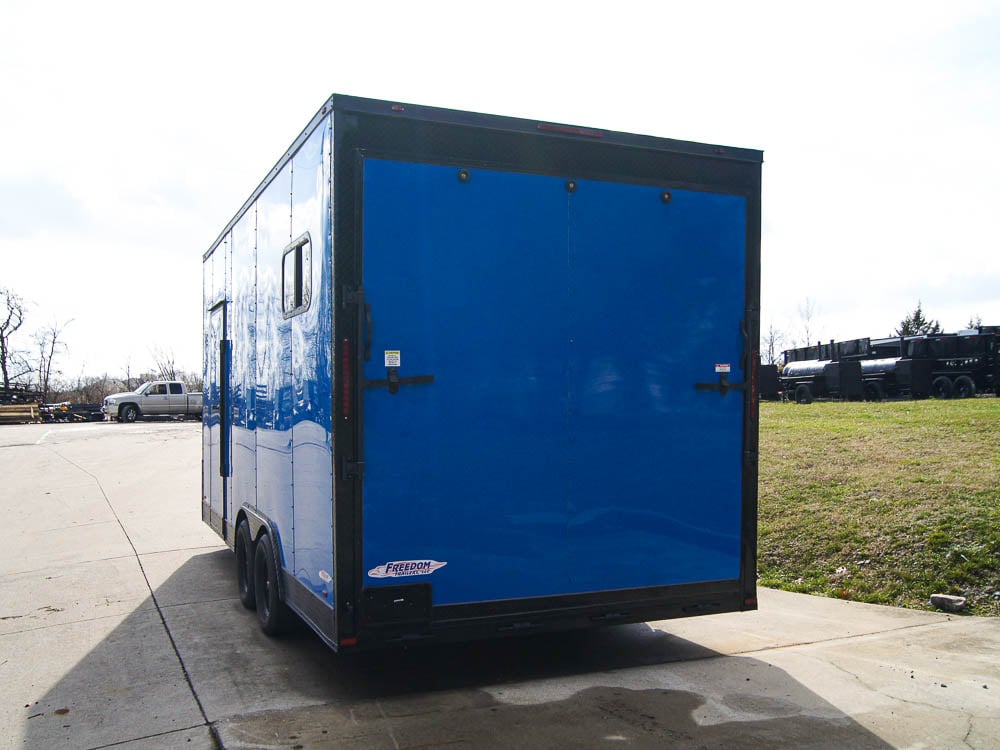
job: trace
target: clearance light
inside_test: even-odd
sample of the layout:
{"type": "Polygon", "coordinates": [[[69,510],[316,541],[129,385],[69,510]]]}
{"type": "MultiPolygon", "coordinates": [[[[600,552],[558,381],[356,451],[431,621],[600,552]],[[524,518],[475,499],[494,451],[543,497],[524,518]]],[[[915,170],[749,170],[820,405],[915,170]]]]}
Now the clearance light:
{"type": "Polygon", "coordinates": [[[593,138],[603,138],[605,134],[601,131],[579,127],[547,123],[539,123],[536,128],[541,131],[569,135],[575,135],[593,138]]]}
{"type": "Polygon", "coordinates": [[[340,641],[340,645],[343,647],[352,647],[358,644],[358,637],[349,637],[347,638],[342,638],[340,641]]]}

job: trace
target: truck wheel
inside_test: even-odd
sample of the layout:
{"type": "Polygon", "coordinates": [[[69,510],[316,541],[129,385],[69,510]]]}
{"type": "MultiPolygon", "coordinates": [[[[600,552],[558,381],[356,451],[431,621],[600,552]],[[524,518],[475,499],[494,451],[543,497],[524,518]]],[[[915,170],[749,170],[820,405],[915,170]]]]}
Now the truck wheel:
{"type": "Polygon", "coordinates": [[[130,423],[135,422],[138,417],[139,412],[136,406],[129,404],[122,407],[119,412],[118,419],[119,422],[128,422],[130,423]]]}
{"type": "Polygon", "coordinates": [[[976,387],[974,382],[969,376],[958,376],[954,382],[954,396],[961,399],[968,398],[973,398],[976,394],[976,387]]]}
{"type": "Polygon", "coordinates": [[[794,398],[797,404],[811,404],[813,401],[813,397],[809,386],[805,384],[800,384],[794,389],[794,398]]]}
{"type": "Polygon", "coordinates": [[[939,376],[932,381],[931,393],[934,398],[941,399],[947,399],[952,397],[952,384],[950,379],[945,376],[939,376]]]}
{"type": "Polygon", "coordinates": [[[287,619],[287,608],[280,598],[278,580],[278,572],[269,535],[265,533],[257,542],[254,558],[254,582],[258,622],[263,632],[270,636],[280,635],[284,630],[287,619]]]}
{"type": "Polygon", "coordinates": [[[881,384],[877,382],[869,382],[864,384],[864,400],[870,402],[878,402],[883,400],[884,393],[881,384]]]}
{"type": "Polygon", "coordinates": [[[244,518],[237,526],[234,543],[234,547],[237,565],[238,594],[241,602],[246,609],[254,610],[256,603],[254,580],[254,546],[250,534],[249,525],[244,518]]]}

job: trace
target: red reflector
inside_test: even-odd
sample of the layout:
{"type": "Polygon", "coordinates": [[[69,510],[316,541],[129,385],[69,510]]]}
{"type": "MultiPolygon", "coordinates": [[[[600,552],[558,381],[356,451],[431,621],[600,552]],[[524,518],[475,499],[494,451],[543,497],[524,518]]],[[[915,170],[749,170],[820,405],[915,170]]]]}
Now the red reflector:
{"type": "Polygon", "coordinates": [[[391,110],[395,112],[403,112],[405,111],[405,107],[403,105],[399,104],[395,104],[391,106],[391,110]]]}
{"type": "Polygon", "coordinates": [[[756,597],[753,597],[744,599],[744,606],[749,607],[757,607],[758,601],[756,597]]]}
{"type": "Polygon", "coordinates": [[[603,132],[596,130],[572,126],[561,125],[549,123],[539,123],[536,128],[541,131],[570,135],[576,135],[594,138],[603,138],[604,134],[603,132]]]}
{"type": "Polygon", "coordinates": [[[341,638],[340,645],[344,647],[352,647],[358,644],[358,637],[350,637],[348,638],[341,638]]]}
{"type": "Polygon", "coordinates": [[[352,364],[350,339],[344,338],[341,345],[342,377],[342,418],[345,420],[349,419],[351,412],[352,389],[351,374],[351,362],[352,364]]]}

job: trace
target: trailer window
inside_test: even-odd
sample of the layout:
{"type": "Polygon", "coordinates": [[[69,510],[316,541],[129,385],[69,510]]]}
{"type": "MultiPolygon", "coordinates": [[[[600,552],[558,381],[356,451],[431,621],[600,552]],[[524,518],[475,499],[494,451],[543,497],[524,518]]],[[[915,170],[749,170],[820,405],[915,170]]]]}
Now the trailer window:
{"type": "Polygon", "coordinates": [[[306,233],[295,240],[283,250],[282,271],[282,309],[285,318],[291,317],[305,311],[309,307],[311,299],[311,244],[310,235],[306,233]]]}

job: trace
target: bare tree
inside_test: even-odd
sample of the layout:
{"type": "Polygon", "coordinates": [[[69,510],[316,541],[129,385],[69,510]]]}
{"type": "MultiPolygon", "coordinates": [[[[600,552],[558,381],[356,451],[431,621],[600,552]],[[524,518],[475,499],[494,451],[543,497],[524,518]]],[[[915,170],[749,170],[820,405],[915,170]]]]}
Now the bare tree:
{"type": "Polygon", "coordinates": [[[814,343],[812,338],[815,334],[815,318],[817,314],[817,307],[814,300],[807,297],[804,301],[798,305],[798,312],[804,338],[804,346],[810,346],[814,343]]]}
{"type": "Polygon", "coordinates": [[[106,396],[113,391],[112,380],[106,373],[100,376],[86,376],[81,372],[75,383],[65,388],[64,394],[67,399],[73,403],[86,404],[100,404],[106,396]]]}
{"type": "Polygon", "coordinates": [[[166,351],[156,348],[151,351],[155,365],[157,378],[164,380],[179,380],[179,371],[176,365],[175,357],[172,351],[166,351]]]}
{"type": "Polygon", "coordinates": [[[9,388],[12,382],[16,381],[31,372],[31,368],[22,354],[13,348],[11,338],[23,324],[26,310],[26,304],[21,296],[6,288],[0,288],[0,353],[0,373],[2,373],[2,384],[5,389],[9,388]]]}
{"type": "Polygon", "coordinates": [[[981,315],[977,314],[973,314],[970,318],[967,324],[967,329],[978,329],[983,326],[982,319],[981,315]]]}
{"type": "Polygon", "coordinates": [[[785,337],[783,333],[775,328],[772,322],[761,336],[761,356],[764,364],[777,364],[785,337]]]}
{"type": "Polygon", "coordinates": [[[58,355],[66,352],[67,348],[66,344],[60,339],[66,327],[72,320],[61,325],[56,323],[38,330],[34,335],[35,341],[38,348],[38,364],[37,369],[39,390],[42,394],[45,401],[49,400],[50,385],[52,384],[53,376],[61,374],[58,370],[53,369],[55,360],[58,355]]]}
{"type": "Polygon", "coordinates": [[[132,376],[131,359],[128,359],[125,364],[124,377],[118,379],[122,384],[125,391],[132,391],[145,381],[141,374],[138,376],[132,376]]]}

